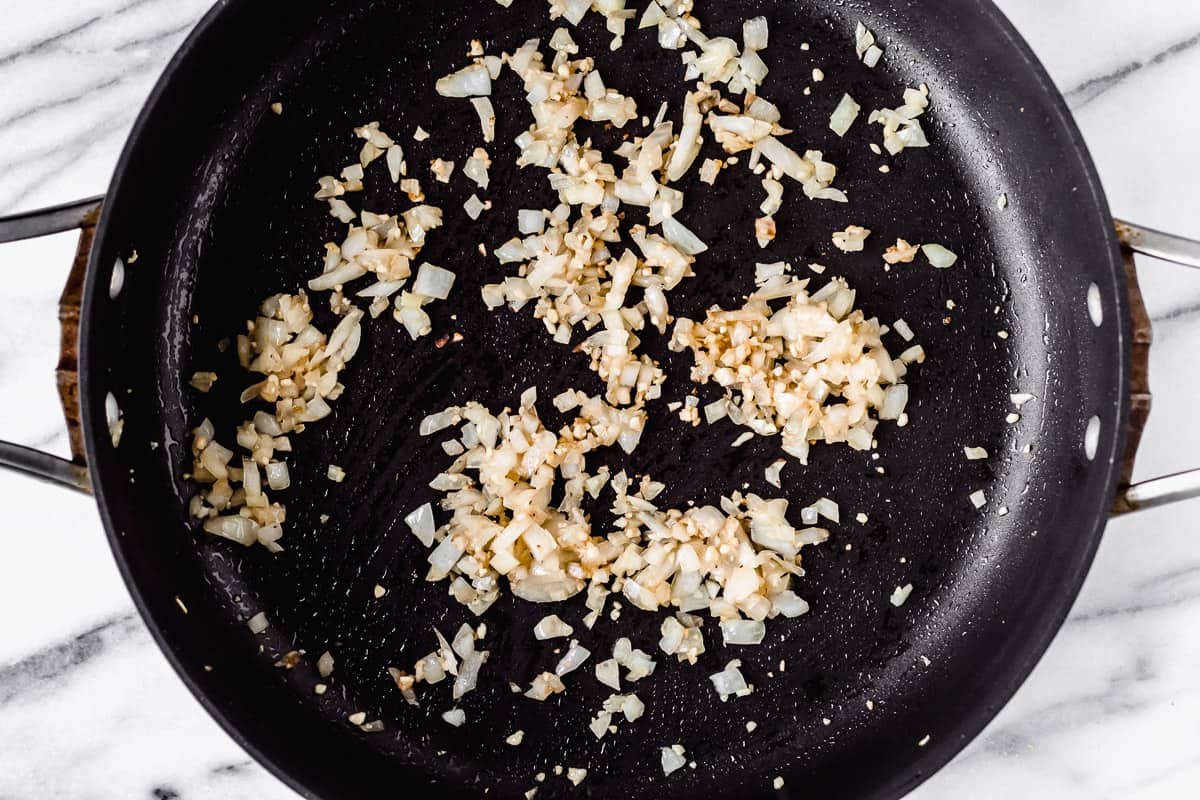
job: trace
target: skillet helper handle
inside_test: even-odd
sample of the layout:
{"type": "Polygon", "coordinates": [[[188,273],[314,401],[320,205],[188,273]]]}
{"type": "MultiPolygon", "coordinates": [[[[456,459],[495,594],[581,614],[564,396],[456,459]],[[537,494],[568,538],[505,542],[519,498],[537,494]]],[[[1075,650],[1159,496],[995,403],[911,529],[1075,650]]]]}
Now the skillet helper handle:
{"type": "Polygon", "coordinates": [[[60,357],[56,372],[58,388],[69,436],[72,458],[68,460],[31,448],[0,440],[0,466],[86,493],[91,491],[80,418],[78,367],[78,347],[81,299],[86,268],[103,199],[98,197],[63,205],[0,218],[0,243],[23,240],[78,229],[80,236],[74,260],[59,302],[59,316],[61,328],[60,357]]]}
{"type": "Polygon", "coordinates": [[[1124,463],[1113,511],[1114,515],[1127,513],[1200,497],[1200,468],[1132,484],[1132,473],[1137,449],[1148,418],[1151,404],[1148,376],[1148,355],[1152,338],[1150,321],[1143,303],[1132,256],[1136,253],[1190,267],[1200,269],[1200,242],[1118,220],[1115,226],[1125,254],[1133,334],[1133,359],[1130,419],[1124,463]]]}

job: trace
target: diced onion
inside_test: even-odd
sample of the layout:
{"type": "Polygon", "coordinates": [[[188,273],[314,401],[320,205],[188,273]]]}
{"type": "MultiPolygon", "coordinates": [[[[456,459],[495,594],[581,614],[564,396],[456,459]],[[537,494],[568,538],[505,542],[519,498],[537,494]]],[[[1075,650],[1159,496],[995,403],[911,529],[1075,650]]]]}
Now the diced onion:
{"type": "Polygon", "coordinates": [[[815,502],[813,506],[818,513],[836,524],[840,522],[840,514],[838,504],[828,498],[822,497],[815,502]]]}
{"type": "Polygon", "coordinates": [[[476,63],[448,75],[438,80],[435,85],[436,90],[441,96],[461,98],[490,95],[492,90],[492,81],[486,65],[482,63],[476,63]]]}
{"type": "Polygon", "coordinates": [[[276,490],[282,490],[290,487],[290,479],[288,467],[285,462],[270,462],[265,469],[268,484],[271,489],[276,490]]]}
{"type": "Polygon", "coordinates": [[[575,640],[571,640],[567,653],[560,660],[555,668],[555,674],[559,676],[565,675],[573,671],[583,664],[590,657],[591,653],[588,649],[583,647],[575,640]]]}
{"type": "Polygon", "coordinates": [[[540,701],[544,701],[553,694],[565,691],[565,687],[560,678],[553,673],[545,672],[535,678],[530,688],[524,695],[529,698],[540,701]]]}
{"type": "Polygon", "coordinates": [[[725,669],[708,677],[712,683],[717,693],[723,701],[732,696],[740,697],[750,693],[750,688],[739,669],[741,662],[735,659],[726,664],[725,669]]]}
{"type": "Polygon", "coordinates": [[[433,543],[435,528],[433,517],[432,505],[427,502],[408,514],[403,521],[409,526],[412,532],[425,547],[431,547],[433,543]]]}
{"type": "Polygon", "coordinates": [[[897,586],[892,594],[890,598],[890,603],[894,606],[898,608],[904,605],[913,590],[913,585],[910,583],[903,586],[897,586]]]}
{"type": "Polygon", "coordinates": [[[451,408],[437,413],[431,414],[422,419],[419,425],[419,434],[422,436],[427,436],[446,428],[454,424],[461,418],[459,409],[455,408],[451,408]]]}
{"type": "Polygon", "coordinates": [[[704,252],[708,249],[706,244],[697,237],[694,233],[670,216],[666,216],[662,222],[663,235],[668,241],[675,245],[683,252],[689,255],[696,255],[704,252]]]}
{"type": "Polygon", "coordinates": [[[829,125],[831,130],[840,137],[845,135],[859,114],[861,107],[849,94],[844,94],[831,116],[829,125]]]}
{"type": "Polygon", "coordinates": [[[616,690],[620,691],[619,665],[616,660],[611,658],[604,661],[597,663],[594,670],[596,677],[599,682],[616,690]]]}
{"type": "Polygon", "coordinates": [[[759,645],[765,636],[765,626],[762,621],[735,619],[723,621],[720,625],[724,642],[733,645],[759,645]]]}
{"type": "Polygon", "coordinates": [[[495,137],[495,126],[496,120],[493,106],[489,98],[485,97],[473,97],[471,102],[479,118],[484,141],[487,142],[493,142],[495,137]]]}
{"type": "Polygon", "coordinates": [[[573,631],[573,627],[562,620],[556,615],[549,615],[542,618],[534,627],[534,635],[537,640],[547,640],[553,638],[570,636],[573,631]]]}
{"type": "Polygon", "coordinates": [[[781,488],[781,471],[787,462],[783,459],[779,459],[774,462],[765,469],[765,480],[770,484],[777,488],[781,488]]]}
{"type": "Polygon", "coordinates": [[[789,590],[781,593],[772,598],[772,610],[777,612],[788,618],[792,618],[803,615],[809,612],[810,606],[808,602],[798,596],[793,592],[789,590]]]}
{"type": "MultiPolygon", "coordinates": [[[[670,747],[663,747],[661,750],[661,764],[664,775],[669,775],[686,765],[687,761],[683,754],[670,747]]],[[[683,748],[676,745],[680,750],[683,748]]]]}
{"type": "Polygon", "coordinates": [[[416,280],[413,287],[413,293],[435,299],[447,299],[455,279],[455,273],[437,266],[427,263],[422,263],[419,268],[416,280]]]}
{"type": "Polygon", "coordinates": [[[942,269],[950,267],[957,261],[958,257],[956,254],[939,244],[926,244],[921,246],[921,249],[932,266],[936,268],[942,269]]]}
{"type": "Polygon", "coordinates": [[[746,50],[751,51],[761,51],[768,47],[769,38],[768,23],[765,17],[760,16],[743,21],[743,43],[746,50]]]}
{"type": "Polygon", "coordinates": [[[456,700],[476,688],[479,671],[488,656],[488,651],[473,651],[462,661],[452,689],[452,697],[456,700]]]}

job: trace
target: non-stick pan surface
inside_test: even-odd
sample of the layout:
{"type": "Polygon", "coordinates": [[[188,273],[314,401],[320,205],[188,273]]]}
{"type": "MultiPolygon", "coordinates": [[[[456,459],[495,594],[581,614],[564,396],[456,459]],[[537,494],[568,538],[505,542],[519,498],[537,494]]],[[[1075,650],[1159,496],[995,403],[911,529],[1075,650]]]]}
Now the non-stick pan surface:
{"type": "MultiPolygon", "coordinates": [[[[482,138],[469,103],[436,97],[433,79],[463,64],[472,37],[495,53],[552,33],[544,2],[323,2],[222,2],[181,50],[140,121],[116,175],[89,273],[83,344],[85,420],[94,479],[120,565],[157,638],[195,693],[240,742],[301,792],[329,796],[445,796],[519,796],[545,771],[539,795],[678,797],[767,795],[777,774],[797,796],[895,797],[924,779],[979,731],[1027,675],[1065,615],[1092,557],[1112,492],[1127,400],[1126,295],[1105,202],[1079,136],[1044,73],[991,3],[953,0],[698,2],[706,32],[740,37],[741,20],[763,12],[771,22],[765,95],[781,105],[795,146],[821,149],[838,167],[849,205],[806,201],[791,183],[774,244],[759,252],[751,236],[762,188],[745,170],[726,170],[712,189],[690,179],[682,219],[711,245],[670,301],[675,315],[699,317],[711,303],[733,304],[750,289],[755,261],[819,262],[850,281],[868,315],[909,321],[929,359],[910,373],[909,425],[881,424],[877,455],[817,445],[807,468],[791,462],[782,474],[795,509],[825,495],[839,502],[843,517],[827,544],[808,550],[797,591],[813,604],[808,616],[771,622],[762,647],[724,647],[713,622],[705,628],[709,651],[694,668],[662,658],[655,675],[629,687],[647,704],[646,717],[597,742],[586,726],[609,691],[581,669],[565,694],[539,704],[509,691],[558,661],[550,644],[533,641],[531,625],[549,611],[578,624],[582,598],[554,607],[501,599],[486,615],[490,656],[478,690],[461,701],[469,723],[455,730],[439,718],[452,705],[446,685],[422,691],[420,708],[406,706],[385,672],[431,651],[435,624],[449,634],[472,615],[424,577],[425,552],[400,520],[434,495],[426,483],[449,462],[435,438],[414,435],[421,416],[473,398],[498,409],[535,385],[544,401],[564,388],[601,389],[584,356],[552,342],[528,312],[486,311],[477,290],[505,273],[488,252],[515,234],[515,210],[554,204],[543,170],[515,168],[513,139],[530,121],[511,73],[498,81],[490,211],[473,224],[459,208],[476,188],[457,172],[448,186],[433,182],[427,165],[435,156],[462,162],[482,138]],[[321,245],[343,231],[312,196],[317,176],[336,172],[358,153],[351,127],[372,120],[404,142],[408,163],[447,218],[421,255],[458,273],[451,301],[432,306],[434,334],[414,343],[387,315],[369,323],[332,417],[295,439],[284,554],[245,550],[195,531],[185,512],[190,431],[205,415],[231,433],[244,380],[218,340],[237,334],[265,295],[296,290],[320,270],[321,245]],[[828,116],[846,90],[866,109],[898,106],[903,88],[925,82],[931,89],[930,148],[881,159],[867,149],[880,133],[862,117],[843,140],[828,131],[828,116]],[[877,252],[895,238],[944,243],[962,256],[948,271],[916,263],[884,272],[877,252]],[[749,697],[718,703],[707,677],[736,656],[756,691],[749,697]],[[855,61],[852,30],[860,19],[876,32],[887,54],[874,71],[855,61]],[[845,255],[831,247],[830,233],[851,223],[873,229],[866,253],[845,255]],[[127,420],[119,449],[109,446],[102,408],[111,391],[127,420]],[[681,743],[696,766],[663,779],[658,748],[681,743]],[[328,693],[315,696],[315,656],[328,649],[337,662],[328,693]],[[121,294],[109,299],[112,262],[136,250],[121,294]],[[209,396],[188,389],[192,372],[213,369],[223,377],[209,396]],[[386,724],[383,733],[361,734],[345,717],[358,710],[386,724]],[[309,656],[292,671],[272,667],[280,654],[302,647],[309,656]],[[251,636],[244,620],[264,610],[272,625],[264,636],[251,636]],[[555,775],[554,766],[588,768],[580,788],[555,775]],[[912,582],[914,594],[899,610],[887,601],[894,587],[912,582]],[[1093,459],[1084,451],[1085,428],[1097,416],[1100,432],[1093,459]],[[1085,305],[1090,286],[1098,289],[1103,321],[1095,325],[1085,305]],[[1036,396],[1010,423],[1010,392],[1036,396]],[[963,446],[987,447],[988,461],[966,462],[963,446]],[[331,462],[349,474],[341,485],[324,479],[331,462]],[[410,140],[418,124],[433,134],[425,143],[410,140]],[[519,748],[503,743],[518,728],[526,732],[519,748]],[[981,511],[967,497],[977,489],[988,497],[981,511]]],[[[658,405],[638,451],[610,463],[666,481],[663,503],[711,502],[738,488],[774,495],[762,472],[780,454],[774,438],[729,448],[740,431],[727,422],[691,428],[658,405]]],[[[645,31],[632,31],[617,53],[594,14],[574,34],[610,84],[631,94],[650,118],[665,99],[679,115],[682,66],[645,31]]],[[[579,636],[598,655],[622,634],[654,652],[661,617],[629,609],[579,636]]],[[[354,206],[392,213],[409,205],[378,163],[354,206]]],[[[648,349],[668,366],[667,402],[689,394],[688,361],[651,334],[648,349]]],[[[597,126],[597,142],[623,135],[597,126]]],[[[561,418],[543,401],[543,419],[561,418]]]]}

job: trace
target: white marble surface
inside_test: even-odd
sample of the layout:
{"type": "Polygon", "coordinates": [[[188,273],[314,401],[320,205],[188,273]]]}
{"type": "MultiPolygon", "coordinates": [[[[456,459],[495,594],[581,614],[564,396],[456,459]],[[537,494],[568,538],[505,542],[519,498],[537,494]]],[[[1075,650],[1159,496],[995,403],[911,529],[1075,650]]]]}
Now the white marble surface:
{"type": "MultiPolygon", "coordinates": [[[[7,475],[0,475],[6,546],[0,568],[0,798],[285,798],[295,796],[236,747],[194,702],[150,640],[119,581],[92,502],[7,475]]],[[[1067,800],[1170,800],[1200,796],[1200,537],[1197,502],[1111,523],[1094,568],[1066,626],[1026,685],[979,739],[915,794],[921,800],[1028,797],[1067,800]]],[[[0,214],[102,192],[130,124],[164,63],[206,6],[205,0],[0,0],[0,214]]],[[[1000,4],[1029,39],[1072,104],[1102,175],[1114,213],[1146,224],[1200,237],[1200,163],[1194,156],[1200,120],[1200,2],[1160,0],[1133,5],[1117,0],[1002,0],[1000,4]]],[[[55,302],[74,245],[69,236],[0,248],[0,435],[64,452],[53,379],[57,333],[55,302]]],[[[1143,476],[1200,465],[1200,426],[1182,424],[1200,380],[1176,359],[1192,360],[1190,338],[1200,334],[1200,274],[1143,260],[1142,282],[1157,329],[1151,370],[1156,403],[1138,467],[1143,476]]]]}

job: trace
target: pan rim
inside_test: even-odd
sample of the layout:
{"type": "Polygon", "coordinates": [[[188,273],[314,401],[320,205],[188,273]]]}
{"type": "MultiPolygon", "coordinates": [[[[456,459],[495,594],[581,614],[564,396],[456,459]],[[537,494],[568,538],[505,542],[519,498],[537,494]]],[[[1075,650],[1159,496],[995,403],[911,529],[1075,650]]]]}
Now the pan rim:
{"type": "MultiPolygon", "coordinates": [[[[1093,469],[1105,469],[1105,506],[1093,510],[1091,525],[1080,527],[1081,547],[1071,566],[1075,569],[1061,584],[1062,604],[1043,615],[1027,637],[1020,657],[1007,667],[1008,679],[977,699],[974,713],[956,722],[956,736],[933,742],[903,771],[878,786],[872,797],[900,797],[928,780],[978,737],[1030,675],[1063,625],[1093,563],[1117,487],[1129,413],[1129,377],[1131,366],[1129,307],[1119,245],[1099,175],[1068,105],[1032,49],[992,0],[977,0],[977,12],[1004,40],[1043,93],[1058,129],[1064,136],[1063,155],[1077,160],[1087,183],[1080,191],[1088,197],[1096,213],[1096,232],[1106,243],[1118,323],[1115,332],[1120,354],[1115,382],[1115,426],[1101,439],[1093,469]]],[[[108,429],[103,408],[102,366],[105,356],[92,335],[97,303],[106,300],[101,274],[104,255],[115,246],[110,210],[136,191],[125,181],[130,163],[145,143],[146,128],[172,87],[177,73],[201,43],[209,39],[218,20],[241,0],[219,0],[198,22],[169,61],[136,118],[113,173],[89,261],[83,293],[80,335],[81,420],[96,502],[115,561],[134,604],[160,650],[189,691],[232,740],[285,785],[305,798],[319,797],[297,773],[284,765],[283,749],[277,741],[263,748],[257,738],[248,738],[212,695],[195,679],[169,634],[167,620],[151,606],[123,549],[129,544],[118,534],[111,509],[124,487],[97,464],[109,455],[102,445],[108,429]]],[[[785,777],[801,779],[784,769],[785,777]]]]}

